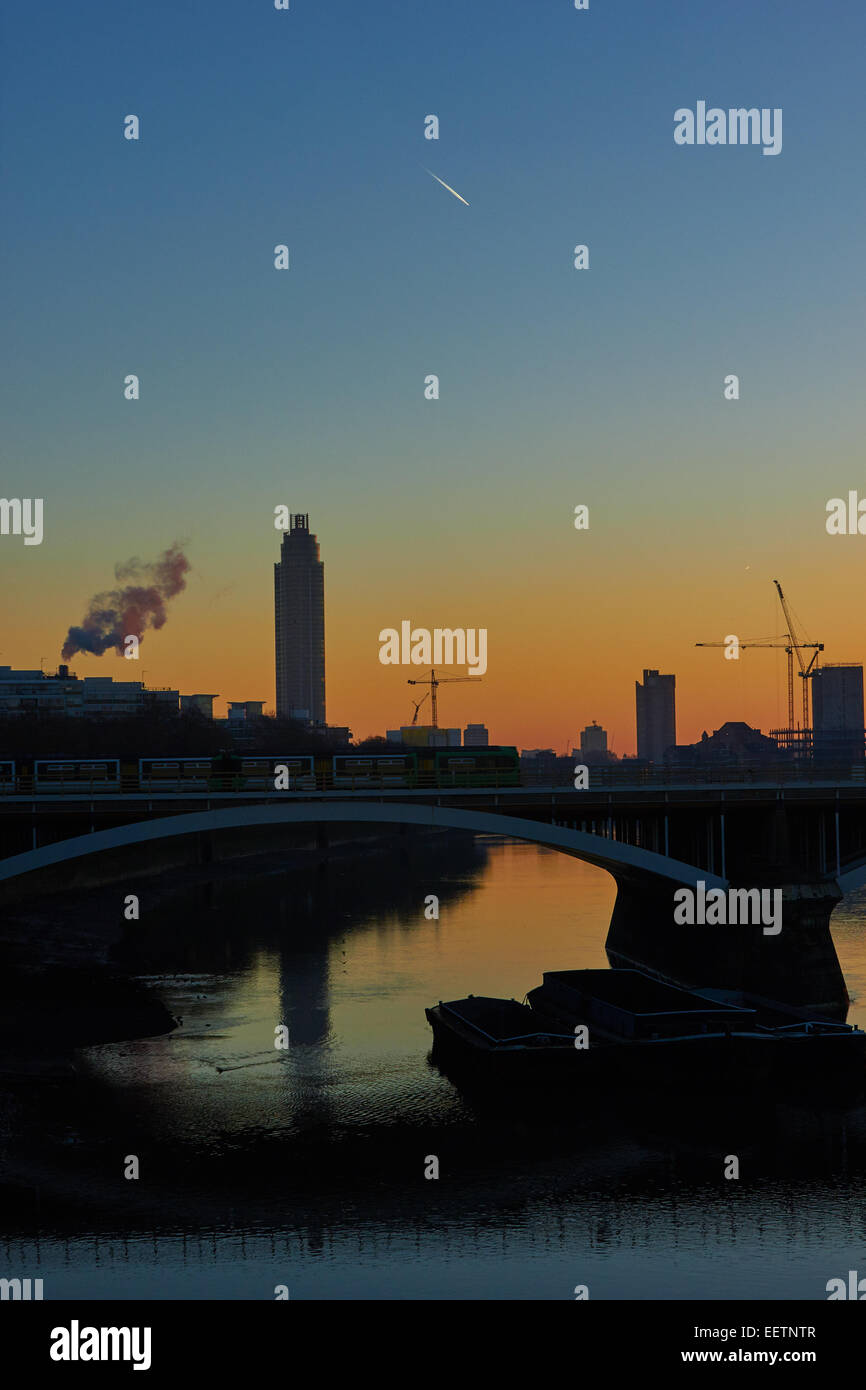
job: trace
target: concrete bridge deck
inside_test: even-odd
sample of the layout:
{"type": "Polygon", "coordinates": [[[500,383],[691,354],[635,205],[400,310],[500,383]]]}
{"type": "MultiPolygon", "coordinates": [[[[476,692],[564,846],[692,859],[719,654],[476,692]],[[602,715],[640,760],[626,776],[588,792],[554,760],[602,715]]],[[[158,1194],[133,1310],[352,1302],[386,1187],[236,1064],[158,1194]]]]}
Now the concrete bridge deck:
{"type": "Polygon", "coordinates": [[[612,961],[637,965],[686,984],[737,988],[839,1013],[847,997],[829,931],[831,912],[844,893],[866,883],[866,785],[837,781],[725,782],[671,782],[667,785],[470,787],[257,790],[15,793],[0,796],[0,883],[39,882],[45,872],[123,855],[124,876],[132,876],[160,842],[177,841],[196,847],[200,862],[208,862],[207,846],[226,834],[273,837],[283,827],[311,824],[326,844],[326,826],[338,824],[392,824],[510,836],[580,858],[613,874],[619,890],[607,944],[612,961]],[[675,887],[696,887],[700,881],[709,887],[778,887],[784,892],[783,930],[778,937],[764,937],[756,926],[685,928],[672,923],[672,895],[675,887]]]}

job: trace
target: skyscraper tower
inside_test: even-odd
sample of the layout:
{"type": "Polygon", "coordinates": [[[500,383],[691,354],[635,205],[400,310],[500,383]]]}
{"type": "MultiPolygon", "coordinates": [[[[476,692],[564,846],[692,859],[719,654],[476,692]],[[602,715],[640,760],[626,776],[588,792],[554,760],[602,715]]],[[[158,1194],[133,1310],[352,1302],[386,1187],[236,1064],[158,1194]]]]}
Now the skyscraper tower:
{"type": "Polygon", "coordinates": [[[660,674],[658,670],[644,669],[643,674],[643,684],[635,682],[637,734],[637,756],[661,764],[666,749],[676,743],[675,696],[675,676],[671,674],[660,674]]]}
{"type": "Polygon", "coordinates": [[[290,517],[290,529],[283,535],[280,559],[274,566],[276,682],[276,706],[278,716],[294,718],[319,727],[325,725],[324,565],[320,559],[317,538],[308,530],[308,515],[297,514],[290,517]]]}
{"type": "Polygon", "coordinates": [[[864,686],[862,665],[831,663],[817,670],[812,677],[813,746],[815,758],[843,763],[862,761],[864,753],[864,686]]]}

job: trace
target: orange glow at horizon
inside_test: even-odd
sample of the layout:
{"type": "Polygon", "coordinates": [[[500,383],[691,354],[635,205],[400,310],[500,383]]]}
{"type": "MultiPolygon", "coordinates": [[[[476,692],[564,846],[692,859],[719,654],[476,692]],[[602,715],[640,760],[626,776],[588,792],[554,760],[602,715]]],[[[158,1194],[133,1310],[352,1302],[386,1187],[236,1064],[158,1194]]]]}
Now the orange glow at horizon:
{"type": "MultiPolygon", "coordinates": [[[[722,648],[695,648],[736,632],[741,641],[778,638],[785,628],[770,576],[778,574],[810,636],[825,643],[824,661],[863,661],[866,654],[855,607],[859,569],[857,545],[828,538],[795,564],[776,548],[759,559],[738,539],[720,551],[692,536],[672,550],[659,550],[630,528],[600,546],[595,535],[560,534],[527,555],[494,529],[463,550],[401,535],[391,551],[368,552],[350,531],[338,536],[318,527],[325,569],[327,721],[350,727],[356,739],[408,724],[421,691],[406,684],[430,668],[381,665],[378,632],[410,619],[414,627],[487,628],[488,666],[484,676],[439,689],[439,722],[444,728],[486,723],[492,742],[570,752],[584,726],[596,719],[609,733],[609,745],[618,755],[635,753],[634,684],[648,667],[677,676],[677,740],[689,744],[729,720],[743,720],[766,733],[787,723],[785,652],[746,650],[737,661],[725,660],[722,648]],[[820,562],[831,551],[837,562],[831,569],[820,562]]],[[[97,674],[219,695],[218,713],[229,700],[262,699],[272,711],[274,699],[272,564],[278,545],[225,554],[216,540],[207,548],[193,539],[188,590],[173,600],[165,628],[145,634],[139,661],[77,656],[70,665],[80,677],[97,674]]],[[[1,660],[14,667],[55,669],[67,624],[79,621],[91,594],[106,586],[105,546],[98,560],[70,547],[40,567],[25,553],[28,580],[9,603],[1,660]]],[[[465,669],[442,668],[442,675],[466,674],[465,669]]],[[[418,720],[429,719],[429,700],[418,720]]]]}

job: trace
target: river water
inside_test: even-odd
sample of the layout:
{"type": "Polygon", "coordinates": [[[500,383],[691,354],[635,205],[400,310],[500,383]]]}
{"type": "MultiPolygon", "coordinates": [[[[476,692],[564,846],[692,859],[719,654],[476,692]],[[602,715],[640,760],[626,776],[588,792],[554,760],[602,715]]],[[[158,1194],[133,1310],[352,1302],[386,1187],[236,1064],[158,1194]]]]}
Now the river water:
{"type": "MultiPolygon", "coordinates": [[[[239,872],[220,882],[192,887],[148,915],[146,888],[126,945],[126,968],[146,980],[183,1024],[169,1036],[88,1048],[76,1055],[79,1078],[48,1106],[31,1157],[33,1211],[4,1245],[7,1273],[42,1277],[47,1298],[272,1299],[281,1285],[292,1299],[572,1299],[579,1284],[595,1299],[824,1299],[827,1280],[866,1267],[866,1111],[805,1104],[717,1105],[702,1097],[561,1096],[554,1112],[519,1095],[490,1103],[463,1093],[432,1065],[425,1005],[470,993],[522,997],[549,968],[601,967],[615,887],[606,873],[554,852],[491,838],[415,846],[401,862],[376,857],[340,862],[314,875],[239,872]],[[740,1179],[723,1177],[731,1153],[740,1157],[740,1179]],[[439,920],[423,915],[429,894],[439,896],[439,920]],[[279,1026],[288,1027],[288,1049],[273,1047],[279,1026]],[[440,1177],[423,1176],[435,1154],[440,1177]],[[140,1176],[124,1177],[134,1155],[140,1176]]],[[[837,908],[833,933],[853,1001],[849,1019],[866,1027],[866,897],[837,908]]]]}

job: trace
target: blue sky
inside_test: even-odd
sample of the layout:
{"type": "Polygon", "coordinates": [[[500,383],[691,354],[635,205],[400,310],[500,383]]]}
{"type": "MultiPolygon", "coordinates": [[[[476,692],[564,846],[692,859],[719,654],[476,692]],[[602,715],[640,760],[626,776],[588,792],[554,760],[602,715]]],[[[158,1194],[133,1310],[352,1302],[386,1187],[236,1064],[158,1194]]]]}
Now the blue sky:
{"type": "MultiPolygon", "coordinates": [[[[47,3],[7,12],[3,29],[2,162],[4,190],[3,492],[46,497],[46,547],[26,557],[28,629],[42,652],[71,584],[79,607],[128,552],[155,553],[179,535],[188,540],[203,603],[229,581],[246,603],[265,584],[276,546],[262,527],[277,502],[309,512],[336,580],[369,574],[371,630],[386,596],[405,584],[417,606],[438,571],[443,595],[507,602],[516,544],[540,551],[574,501],[590,499],[611,521],[592,558],[602,595],[651,562],[673,577],[706,549],[699,532],[709,524],[716,547],[764,548],[805,590],[829,555],[814,521],[826,498],[857,485],[862,431],[864,11],[848,3],[731,3],[721,6],[595,0],[581,13],[569,2],[295,0],[287,14],[264,1],[119,5],[47,3]],[[784,108],[784,146],[776,159],[751,148],[683,149],[673,143],[673,112],[696,103],[784,108]],[[721,399],[722,377],[738,372],[743,396],[733,412],[721,399]],[[142,399],[132,407],[121,394],[127,371],[141,375],[142,399]],[[421,393],[426,373],[440,374],[442,398],[432,408],[421,393]],[[425,164],[470,201],[466,209],[423,172],[425,164]],[[572,246],[590,245],[590,272],[573,270],[572,246]],[[140,115],[141,141],[122,139],[123,116],[140,115]],[[273,270],[275,243],[290,245],[291,271],[273,270]],[[441,118],[439,142],[422,139],[425,114],[441,118]]],[[[704,579],[709,628],[717,621],[712,588],[725,585],[722,560],[704,579]]],[[[667,587],[647,601],[680,622],[667,587]]],[[[609,617],[614,631],[633,621],[619,606],[609,617]]]]}

